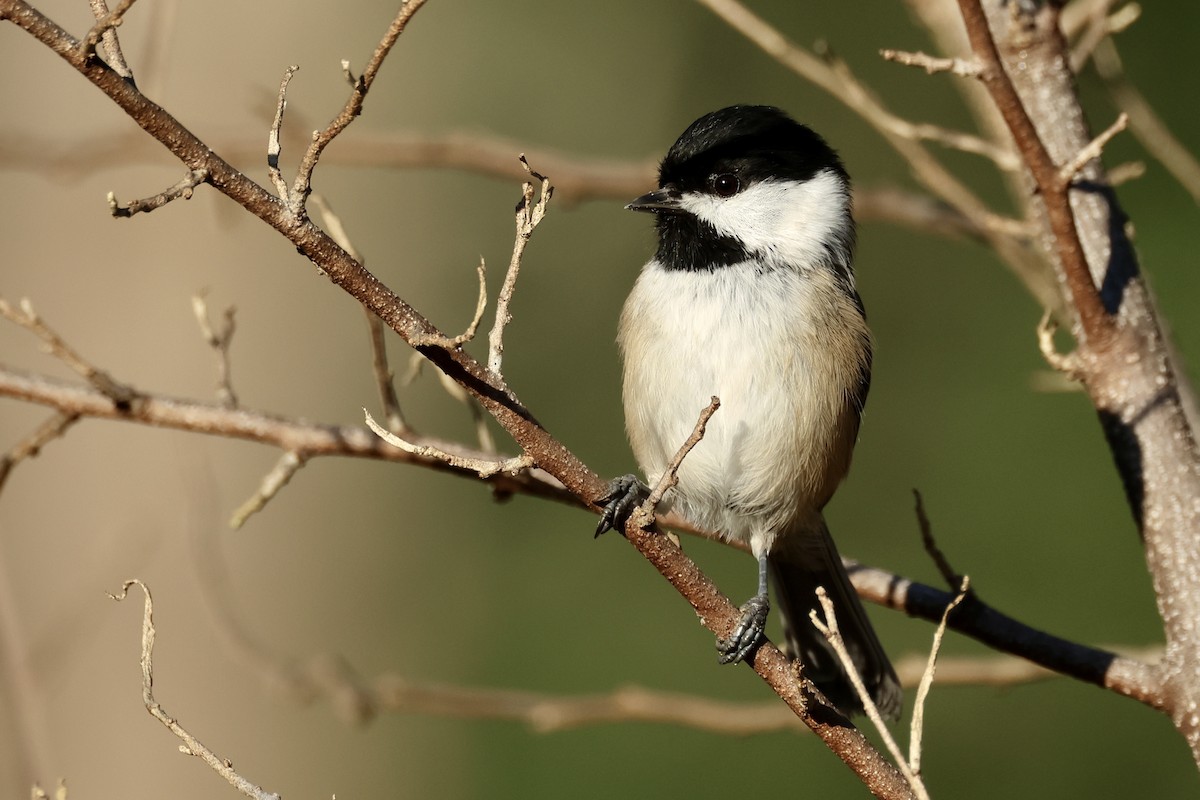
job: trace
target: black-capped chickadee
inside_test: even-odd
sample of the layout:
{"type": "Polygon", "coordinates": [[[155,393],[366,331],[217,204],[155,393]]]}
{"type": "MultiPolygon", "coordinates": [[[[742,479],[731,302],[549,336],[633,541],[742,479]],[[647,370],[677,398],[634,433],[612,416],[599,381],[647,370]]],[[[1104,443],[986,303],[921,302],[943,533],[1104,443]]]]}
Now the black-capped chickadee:
{"type": "MultiPolygon", "coordinates": [[[[768,611],[768,574],[774,587],[791,656],[800,658],[805,675],[844,712],[861,711],[861,703],[825,637],[811,624],[810,610],[818,607],[814,589],[822,585],[833,601],[843,637],[871,695],[885,716],[899,714],[900,685],[845,571],[821,512],[848,471],[871,376],[872,342],[852,270],[855,235],[848,176],[835,152],[815,133],[774,107],[741,105],[718,110],[695,121],[674,143],[660,166],[659,189],[636,199],[626,207],[655,214],[659,243],[623,307],[618,338],[624,365],[623,396],[627,431],[637,461],[650,482],[657,482],[713,395],[722,401],[703,438],[682,463],[670,503],[688,522],[749,545],[758,562],[758,592],[744,606],[734,634],[717,642],[721,663],[735,663],[750,656],[762,638],[768,611]]],[[[623,524],[648,490],[634,475],[613,480],[597,533],[623,524]]]]}

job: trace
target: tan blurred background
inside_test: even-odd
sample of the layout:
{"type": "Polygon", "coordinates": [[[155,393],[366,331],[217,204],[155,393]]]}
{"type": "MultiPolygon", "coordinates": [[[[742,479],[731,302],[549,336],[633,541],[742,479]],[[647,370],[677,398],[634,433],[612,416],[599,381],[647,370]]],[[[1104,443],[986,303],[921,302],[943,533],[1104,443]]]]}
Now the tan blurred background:
{"type": "MultiPolygon", "coordinates": [[[[390,671],[420,681],[586,695],[630,683],[727,699],[766,700],[769,693],[747,670],[717,668],[709,638],[683,602],[615,535],[593,542],[588,514],[525,497],[497,506],[482,486],[416,468],[318,459],[240,532],[225,523],[279,456],[264,446],[88,420],[14,472],[0,499],[0,596],[7,675],[30,713],[0,706],[0,790],[13,798],[65,776],[74,797],[226,797],[233,794],[142,709],[138,668],[140,601],[116,605],[104,596],[134,575],[154,588],[159,638],[156,691],[166,709],[252,780],[287,797],[496,797],[728,796],[748,789],[832,798],[861,796],[860,784],[815,741],[790,732],[735,738],[666,726],[624,723],[544,736],[516,723],[387,714],[360,728],[343,723],[330,702],[294,703],[231,646],[210,612],[213,593],[233,608],[259,647],[286,662],[336,652],[367,677],[390,671]],[[201,577],[214,562],[229,573],[225,584],[201,577]]],[[[921,488],[943,547],[989,602],[1029,623],[1082,642],[1143,647],[1161,639],[1140,548],[1093,414],[1082,395],[1033,392],[1042,365],[1032,333],[1041,311],[985,248],[876,223],[860,230],[859,282],[878,341],[875,379],[854,471],[830,509],[831,526],[847,555],[932,583],[937,575],[920,548],[909,491],[921,488]]],[[[113,221],[104,202],[110,190],[124,201],[158,192],[183,174],[166,152],[142,143],[130,161],[88,151],[133,125],[77,74],[11,24],[0,28],[0,295],[30,300],[92,362],[147,392],[212,399],[215,365],[191,315],[190,296],[205,289],[214,311],[237,305],[232,375],[243,406],[326,422],[359,423],[361,406],[376,407],[360,310],[277,235],[209,188],[147,216],[113,221]],[[34,143],[52,166],[16,156],[34,143]]],[[[862,187],[913,186],[902,163],[849,111],[772,63],[695,3],[429,0],[386,63],[361,119],[330,150],[350,152],[366,134],[470,132],[508,137],[522,148],[635,160],[659,157],[692,118],[733,101],[777,103],[827,136],[862,187]]],[[[345,97],[340,58],[359,71],[396,9],[392,3],[142,1],[119,30],[140,86],[205,141],[265,143],[275,90],[286,65],[300,64],[289,95],[291,122],[301,130],[325,123],[345,97]]],[[[1062,679],[1007,690],[936,688],[928,712],[925,774],[938,797],[1178,796],[1195,791],[1195,769],[1167,720],[1129,701],[1062,679]]],[[[620,303],[653,245],[648,221],[601,201],[555,207],[529,247],[507,338],[506,375],[528,407],[595,471],[614,475],[633,466],[623,436],[614,334],[620,303]]],[[[494,292],[509,254],[518,182],[453,171],[337,167],[319,167],[314,186],[334,203],[372,271],[447,331],[463,328],[473,307],[477,258],[488,258],[494,292]]],[[[904,117],[969,126],[949,79],[882,63],[879,48],[931,48],[900,3],[760,2],[752,6],[804,45],[824,39],[904,117]]],[[[1152,161],[1145,176],[1119,192],[1137,227],[1139,251],[1187,362],[1200,355],[1194,247],[1198,208],[1152,161]]],[[[1121,42],[1129,71],[1186,145],[1200,144],[1192,83],[1200,10],[1176,4],[1150,8],[1121,42]]],[[[469,439],[470,417],[426,375],[401,396],[419,430],[469,439]]],[[[753,573],[745,556],[693,542],[687,547],[733,598],[749,593],[753,573]]],[[[0,323],[0,364],[68,377],[27,332],[0,323]]],[[[873,610],[886,646],[897,657],[926,649],[931,626],[873,610]]],[[[22,439],[48,411],[0,400],[0,449],[22,439]]],[[[951,153],[946,160],[1003,210],[1008,206],[987,163],[951,153]]],[[[86,2],[36,4],[77,36],[90,25],[86,2]]],[[[1097,129],[1117,113],[1092,76],[1081,84],[1097,129]]],[[[1108,164],[1147,157],[1127,135],[1110,147],[1108,164]]],[[[951,635],[949,654],[984,654],[983,647],[951,635]]],[[[237,164],[265,184],[263,152],[237,164]]],[[[393,341],[392,360],[401,369],[409,354],[393,341]]]]}

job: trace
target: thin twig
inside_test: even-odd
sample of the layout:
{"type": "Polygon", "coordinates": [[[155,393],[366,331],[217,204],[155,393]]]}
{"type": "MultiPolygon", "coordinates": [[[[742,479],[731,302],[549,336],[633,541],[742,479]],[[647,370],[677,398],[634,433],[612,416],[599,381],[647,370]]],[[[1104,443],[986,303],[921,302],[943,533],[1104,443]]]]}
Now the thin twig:
{"type": "Polygon", "coordinates": [[[667,492],[678,484],[678,471],[684,460],[691,451],[704,437],[707,424],[713,415],[721,406],[720,398],[713,395],[708,406],[701,411],[693,430],[689,436],[679,448],[652,490],[635,515],[640,518],[635,521],[631,519],[630,524],[635,524],[643,528],[648,527],[653,521],[655,512],[667,492]]]}
{"type": "Polygon", "coordinates": [[[1073,381],[1079,381],[1082,377],[1082,366],[1078,355],[1074,353],[1063,353],[1058,350],[1055,344],[1054,335],[1057,330],[1057,325],[1051,312],[1045,311],[1040,321],[1037,330],[1037,334],[1039,349],[1044,359],[1050,367],[1073,381]]]}
{"type": "MultiPolygon", "coordinates": [[[[137,0],[121,0],[116,9],[108,11],[105,3],[101,0],[102,11],[96,14],[97,22],[88,32],[79,44],[80,51],[85,58],[90,58],[94,53],[98,43],[123,22],[123,16],[137,0]]],[[[133,76],[123,73],[110,63],[110,67],[122,77],[127,79],[133,76]]],[[[97,8],[93,2],[93,11],[97,8]]]]}
{"type": "Polygon", "coordinates": [[[1107,129],[1097,136],[1086,146],[1076,154],[1074,158],[1060,169],[1059,179],[1064,185],[1068,185],[1073,181],[1076,174],[1085,167],[1088,162],[1101,156],[1104,148],[1117,134],[1126,129],[1130,116],[1125,112],[1121,112],[1116,120],[1107,129]]]}
{"type": "Polygon", "coordinates": [[[962,581],[962,576],[953,569],[945,555],[938,545],[932,531],[932,526],[925,509],[922,495],[919,490],[913,489],[915,505],[915,511],[924,548],[926,552],[934,562],[941,576],[952,589],[962,581]]]}
{"type": "Polygon", "coordinates": [[[192,308],[203,337],[216,356],[218,376],[217,385],[217,399],[222,406],[228,408],[238,408],[238,399],[232,385],[230,358],[230,349],[235,329],[235,307],[228,306],[223,313],[223,321],[219,331],[213,327],[204,293],[192,296],[192,308]]]}
{"type": "Polygon", "coordinates": [[[544,217],[548,203],[554,191],[548,178],[532,170],[523,152],[518,158],[528,175],[538,180],[540,184],[540,195],[535,205],[533,183],[527,180],[522,185],[522,195],[515,212],[516,232],[512,254],[507,272],[496,302],[495,320],[489,338],[488,370],[496,377],[502,376],[503,336],[505,327],[512,319],[509,308],[524,252],[534,230],[544,217]]]}
{"type": "Polygon", "coordinates": [[[191,171],[175,184],[161,192],[153,196],[133,201],[126,205],[120,204],[114,192],[107,193],[107,203],[113,218],[128,218],[138,213],[149,213],[177,199],[189,200],[193,196],[195,187],[207,181],[209,173],[206,169],[200,168],[191,171]]]}
{"type": "MultiPolygon", "coordinates": [[[[394,382],[394,376],[388,361],[384,326],[378,316],[364,306],[363,308],[367,325],[372,359],[372,370],[389,430],[398,433],[411,432],[410,427],[402,412],[394,382]]],[[[365,266],[365,258],[352,241],[340,217],[321,193],[313,193],[310,199],[320,212],[327,234],[358,263],[365,266]]],[[[343,62],[344,67],[348,72],[348,63],[343,62]]]]}
{"type": "Polygon", "coordinates": [[[388,431],[377,423],[364,407],[365,423],[381,438],[388,443],[406,452],[423,457],[442,461],[451,466],[461,469],[473,470],[482,478],[487,478],[499,473],[514,475],[535,465],[533,457],[527,453],[505,459],[493,459],[466,457],[459,454],[452,453],[433,446],[413,444],[388,431]]]}
{"type": "Polygon", "coordinates": [[[110,375],[87,362],[38,316],[28,298],[22,298],[19,310],[11,306],[7,300],[0,296],[0,315],[35,334],[43,341],[48,351],[123,408],[129,407],[140,395],[134,388],[113,379],[110,375]]]}
{"type": "Polygon", "coordinates": [[[978,77],[981,67],[977,61],[970,59],[934,57],[922,52],[912,52],[889,49],[880,50],[880,56],[886,60],[895,62],[903,65],[920,67],[930,75],[942,72],[948,72],[963,77],[978,77]]]}
{"type": "Polygon", "coordinates": [[[1097,45],[1093,58],[1096,71],[1104,81],[1116,105],[1130,115],[1129,126],[1131,131],[1155,159],[1159,161],[1190,195],[1200,205],[1200,163],[1169,129],[1141,91],[1127,78],[1116,46],[1111,38],[1106,38],[1097,45]]]}
{"type": "Polygon", "coordinates": [[[262,510],[269,501],[275,497],[282,488],[288,484],[297,471],[307,463],[308,457],[305,453],[297,451],[287,451],[280,458],[270,472],[264,476],[256,493],[239,507],[232,516],[229,523],[230,527],[236,530],[241,528],[250,516],[262,510]]]}
{"type": "Polygon", "coordinates": [[[1078,74],[1084,67],[1089,59],[1104,40],[1127,29],[1141,17],[1141,6],[1135,2],[1130,2],[1112,14],[1107,14],[1107,4],[1103,4],[1095,12],[1079,39],[1071,50],[1070,65],[1072,73],[1078,74]]]}
{"type": "Polygon", "coordinates": [[[268,175],[280,199],[287,207],[291,208],[291,197],[289,188],[282,175],[279,163],[281,152],[281,130],[287,105],[286,94],[288,86],[294,74],[299,69],[299,65],[291,65],[286,70],[281,82],[277,97],[276,110],[269,134],[267,156],[268,175]]]}
{"type": "MultiPolygon", "coordinates": [[[[383,62],[412,17],[424,4],[426,0],[404,0],[394,19],[378,45],[363,72],[354,83],[353,89],[343,109],[323,131],[314,131],[311,142],[301,161],[289,201],[289,207],[293,215],[298,218],[303,215],[305,204],[311,191],[311,180],[313,172],[325,148],[361,114],[366,96],[383,62]]],[[[344,62],[343,72],[350,75],[348,62],[344,62]]]]}
{"type": "Polygon", "coordinates": [[[155,699],[153,691],[153,651],[157,633],[153,621],[153,602],[149,588],[141,580],[133,579],[124,582],[119,594],[108,594],[113,600],[120,601],[126,598],[130,587],[136,585],[143,591],[145,598],[142,632],[141,663],[143,701],[148,712],[165,726],[183,743],[179,752],[198,757],[236,789],[253,800],[281,800],[280,795],[266,791],[243,777],[233,769],[231,760],[218,757],[168,714],[155,699]]]}
{"type": "Polygon", "coordinates": [[[57,412],[41,424],[29,435],[0,456],[0,490],[1,492],[13,468],[23,460],[37,456],[45,445],[64,434],[80,418],[79,414],[57,412]]]}
{"type": "MultiPolygon", "coordinates": [[[[120,22],[120,18],[113,20],[106,0],[88,0],[97,23],[103,23],[109,19],[109,26],[103,30],[99,41],[103,47],[108,65],[120,76],[131,82],[135,79],[125,59],[115,28],[120,22]]],[[[128,5],[121,11],[122,15],[134,1],[130,0],[128,5]]]]}
{"type": "Polygon", "coordinates": [[[950,613],[967,597],[970,590],[970,578],[964,575],[961,580],[958,593],[951,603],[947,605],[934,635],[927,663],[917,690],[910,730],[909,764],[914,774],[919,776],[921,772],[922,741],[925,705],[936,672],[938,656],[946,629],[950,613]]]}
{"type": "MultiPolygon", "coordinates": [[[[430,346],[446,348],[455,348],[474,339],[486,308],[487,300],[486,269],[486,262],[481,255],[479,263],[476,268],[478,284],[477,302],[472,319],[463,333],[450,337],[440,334],[426,335],[414,337],[412,344],[416,346],[430,346]]],[[[505,286],[509,285],[506,279],[505,286]]]]}
{"type": "Polygon", "coordinates": [[[824,614],[824,621],[814,608],[810,613],[810,619],[815,627],[823,634],[835,651],[863,706],[864,711],[878,732],[894,762],[908,783],[914,795],[920,800],[929,800],[929,795],[919,775],[914,772],[905,758],[883,719],[859,672],[840,632],[833,603],[823,587],[817,587],[816,595],[824,614]]]}

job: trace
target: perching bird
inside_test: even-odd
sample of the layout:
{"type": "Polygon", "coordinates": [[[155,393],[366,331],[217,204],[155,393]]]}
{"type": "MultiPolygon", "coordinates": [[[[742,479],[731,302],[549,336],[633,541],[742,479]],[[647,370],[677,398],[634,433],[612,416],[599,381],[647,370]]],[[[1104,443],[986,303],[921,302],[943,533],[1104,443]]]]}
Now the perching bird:
{"type": "MultiPolygon", "coordinates": [[[[627,430],[635,457],[650,483],[656,483],[714,394],[722,401],[703,438],[682,463],[670,501],[677,512],[693,524],[749,546],[758,563],[758,591],[745,605],[734,633],[717,644],[722,664],[746,660],[762,639],[769,608],[768,581],[773,585],[791,655],[800,659],[804,673],[845,713],[861,711],[862,705],[829,643],[810,621],[819,585],[831,596],[844,639],[871,696],[885,715],[897,715],[901,700],[900,685],[844,569],[821,512],[848,471],[871,376],[872,344],[852,269],[855,234],[848,175],[836,153],[815,133],[774,107],[738,105],[707,114],[689,126],[670,149],[660,167],[658,189],[634,200],[627,208],[656,215],[658,251],[645,266],[623,308],[618,337],[624,365],[623,394],[627,430]]],[[[621,527],[646,493],[646,485],[631,475],[613,481],[598,531],[621,527]]]]}

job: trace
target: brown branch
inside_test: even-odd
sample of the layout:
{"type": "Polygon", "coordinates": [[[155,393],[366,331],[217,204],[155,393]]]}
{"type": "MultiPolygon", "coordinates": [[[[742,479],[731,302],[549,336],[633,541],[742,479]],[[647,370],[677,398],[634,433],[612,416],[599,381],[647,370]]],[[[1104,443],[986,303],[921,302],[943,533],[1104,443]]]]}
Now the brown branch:
{"type": "Polygon", "coordinates": [[[1076,227],[1069,196],[1070,182],[1062,180],[1060,167],[1054,163],[1006,72],[979,0],[958,0],[972,49],[981,65],[980,79],[988,89],[1011,132],[1044,202],[1047,216],[1054,235],[1056,252],[1065,275],[1074,308],[1078,314],[1083,336],[1091,347],[1101,351],[1110,343],[1114,333],[1114,321],[1104,306],[1092,277],[1076,227]]]}
{"type": "MultiPolygon", "coordinates": [[[[165,112],[137,92],[105,66],[80,59],[73,49],[75,40],[20,0],[0,0],[0,13],[45,43],[108,95],[138,123],[193,169],[206,165],[211,171],[211,184],[277,229],[306,256],[319,265],[331,280],[362,301],[409,342],[416,336],[439,333],[428,321],[378,281],[317,228],[293,213],[218,157],[165,112]]],[[[560,480],[580,501],[591,502],[605,490],[602,482],[536,422],[508,387],[463,351],[424,347],[419,349],[442,370],[469,389],[537,463],[560,480]]],[[[887,796],[908,796],[902,780],[843,718],[818,704],[797,681],[791,664],[769,643],[758,650],[753,668],[877,793],[887,796]]],[[[718,635],[726,633],[736,618],[735,608],[666,537],[627,529],[627,537],[691,603],[705,624],[718,635]]]]}

